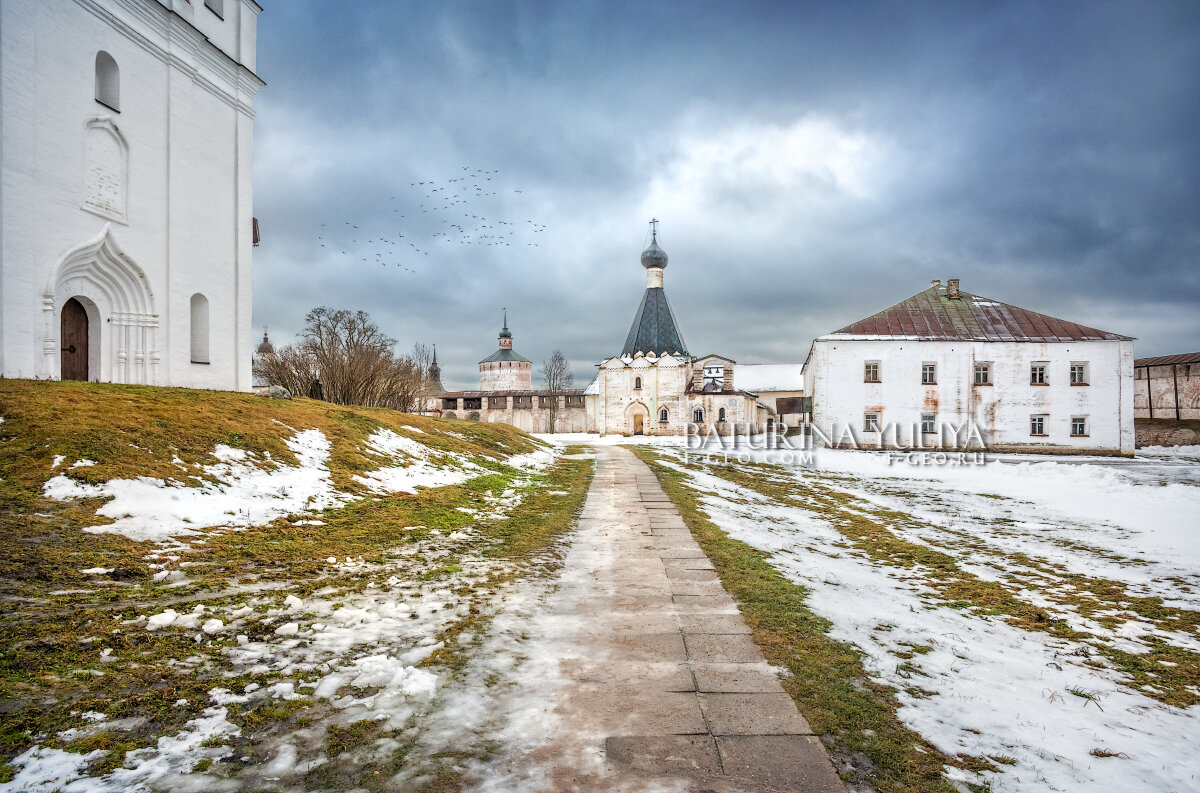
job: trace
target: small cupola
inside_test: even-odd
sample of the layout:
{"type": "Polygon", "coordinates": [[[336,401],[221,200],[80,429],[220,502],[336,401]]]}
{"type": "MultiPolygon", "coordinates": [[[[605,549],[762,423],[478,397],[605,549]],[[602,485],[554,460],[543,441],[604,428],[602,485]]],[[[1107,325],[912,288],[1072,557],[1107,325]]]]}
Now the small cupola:
{"type": "Polygon", "coordinates": [[[274,354],[275,350],[268,337],[267,329],[264,326],[264,333],[262,341],[256,348],[256,354],[261,355],[270,354],[274,354]]]}
{"type": "Polygon", "coordinates": [[[662,269],[666,267],[668,262],[668,257],[664,250],[658,245],[656,237],[656,228],[652,233],[652,239],[650,245],[641,253],[641,265],[646,268],[657,268],[662,269]]]}

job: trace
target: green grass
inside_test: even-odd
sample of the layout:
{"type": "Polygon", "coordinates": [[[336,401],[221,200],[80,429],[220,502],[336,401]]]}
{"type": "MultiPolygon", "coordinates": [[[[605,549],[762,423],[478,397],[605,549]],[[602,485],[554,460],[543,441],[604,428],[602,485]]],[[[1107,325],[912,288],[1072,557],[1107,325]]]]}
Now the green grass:
{"type": "Polygon", "coordinates": [[[699,506],[699,496],[681,472],[660,464],[657,451],[636,445],[630,449],[649,464],[696,539],[714,565],[726,590],[735,598],[756,642],[769,662],[791,672],[782,682],[816,732],[825,735],[834,758],[866,757],[868,762],[852,764],[863,769],[847,781],[868,783],[877,790],[892,793],[951,793],[956,789],[943,778],[942,764],[977,765],[979,758],[951,758],[940,753],[928,741],[899,722],[894,691],[871,680],[864,670],[861,653],[855,647],[829,638],[830,622],[813,614],[806,604],[808,590],[788,580],[769,563],[767,554],[724,534],[699,506]]]}

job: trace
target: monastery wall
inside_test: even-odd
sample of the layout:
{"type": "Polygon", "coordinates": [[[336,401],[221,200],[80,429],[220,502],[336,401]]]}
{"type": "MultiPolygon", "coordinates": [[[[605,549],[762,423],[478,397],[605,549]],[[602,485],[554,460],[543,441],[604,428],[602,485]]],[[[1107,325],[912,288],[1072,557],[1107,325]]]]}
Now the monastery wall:
{"type": "Polygon", "coordinates": [[[1134,392],[1134,412],[1135,418],[1176,419],[1176,393],[1178,393],[1179,419],[1200,419],[1200,364],[1176,364],[1174,370],[1171,365],[1148,367],[1150,378],[1146,381],[1145,368],[1135,369],[1134,392]],[[1153,398],[1153,412],[1149,397],[1152,391],[1153,398]]]}

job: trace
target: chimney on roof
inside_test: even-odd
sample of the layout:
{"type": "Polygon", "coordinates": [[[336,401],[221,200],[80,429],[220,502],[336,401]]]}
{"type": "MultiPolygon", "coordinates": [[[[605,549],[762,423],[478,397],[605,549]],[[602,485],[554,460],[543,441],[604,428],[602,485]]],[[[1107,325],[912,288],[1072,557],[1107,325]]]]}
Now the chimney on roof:
{"type": "Polygon", "coordinates": [[[933,279],[931,282],[931,287],[938,287],[942,284],[941,283],[940,279],[933,279]]]}
{"type": "Polygon", "coordinates": [[[956,278],[952,278],[947,280],[947,297],[951,299],[960,299],[959,285],[960,279],[956,278]]]}

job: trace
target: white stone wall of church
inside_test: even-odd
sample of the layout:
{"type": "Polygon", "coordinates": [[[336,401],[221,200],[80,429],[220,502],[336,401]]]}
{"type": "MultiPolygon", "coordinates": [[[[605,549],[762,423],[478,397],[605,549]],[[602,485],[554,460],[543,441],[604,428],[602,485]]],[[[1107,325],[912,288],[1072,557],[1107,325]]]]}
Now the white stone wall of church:
{"type": "Polygon", "coordinates": [[[690,368],[687,364],[676,366],[662,366],[651,364],[644,359],[636,359],[634,364],[613,368],[602,366],[600,373],[600,394],[597,399],[597,431],[603,434],[632,434],[634,430],[633,412],[643,412],[645,417],[644,431],[648,434],[683,434],[687,421],[687,403],[684,395],[690,375],[690,368]],[[659,424],[658,417],[662,407],[667,407],[669,420],[666,425],[659,424]],[[642,377],[642,388],[634,389],[636,377],[642,377]]]}
{"type": "Polygon", "coordinates": [[[817,339],[805,369],[805,392],[813,397],[813,423],[823,432],[849,425],[864,445],[876,446],[880,435],[863,432],[864,412],[879,412],[881,424],[911,428],[900,432],[899,446],[913,446],[911,427],[919,425],[923,413],[934,413],[938,422],[959,425],[973,419],[989,447],[1086,450],[1132,452],[1134,447],[1132,341],[1101,341],[1058,343],[1008,342],[931,342],[888,340],[817,339]],[[973,386],[974,362],[992,362],[992,386],[973,386]],[[1089,385],[1073,387],[1068,380],[1071,362],[1087,362],[1089,385]],[[1030,385],[1030,365],[1043,361],[1048,363],[1048,386],[1030,385]],[[936,386],[921,385],[921,367],[924,362],[937,363],[936,386]],[[1047,437],[1031,437],[1030,416],[1045,413],[1047,437]],[[864,363],[880,361],[880,383],[864,383],[864,363]],[[1071,418],[1087,416],[1088,437],[1071,436],[1071,418]]]}
{"type": "Polygon", "coordinates": [[[530,362],[490,362],[480,364],[480,390],[487,391],[532,390],[530,362]]]}
{"type": "MultiPolygon", "coordinates": [[[[55,294],[53,321],[46,322],[41,298],[65,254],[108,230],[119,249],[142,271],[158,319],[153,345],[160,354],[155,376],[158,384],[245,390],[250,389],[251,321],[252,111],[247,110],[260,83],[225,55],[237,57],[253,69],[255,10],[244,0],[226,0],[224,21],[199,4],[176,3],[180,14],[202,26],[198,31],[154,0],[11,0],[0,4],[0,89],[3,114],[0,237],[0,369],[8,377],[57,377],[58,358],[42,354],[48,324],[53,349],[57,347],[58,310],[71,295],[55,294]],[[87,189],[86,127],[93,119],[108,119],[127,145],[124,174],[118,174],[125,197],[123,218],[104,217],[81,208],[87,189]],[[210,312],[209,365],[191,363],[190,300],[197,291],[208,299],[210,312]],[[96,51],[111,53],[120,70],[119,114],[94,101],[96,51]],[[109,22],[110,14],[149,44],[149,50],[109,22]],[[167,51],[188,70],[167,63],[167,51]],[[224,54],[204,41],[204,35],[218,43],[224,54]]],[[[94,287],[81,295],[95,302],[100,314],[89,330],[105,357],[89,373],[91,379],[120,379],[112,337],[113,305],[94,287]]]]}
{"type": "Polygon", "coordinates": [[[584,431],[591,433],[598,432],[597,408],[598,404],[598,396],[593,394],[589,394],[585,396],[585,402],[584,431]]]}

